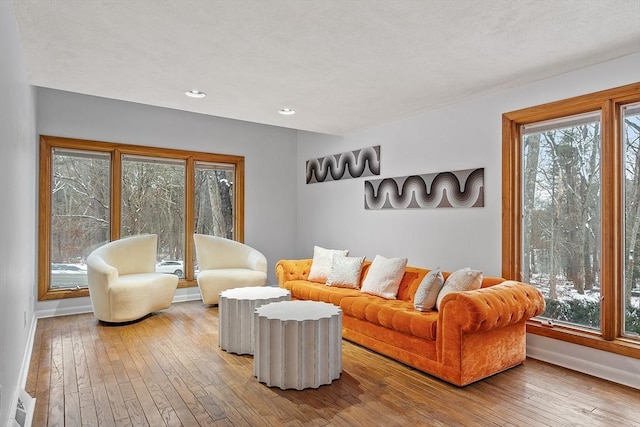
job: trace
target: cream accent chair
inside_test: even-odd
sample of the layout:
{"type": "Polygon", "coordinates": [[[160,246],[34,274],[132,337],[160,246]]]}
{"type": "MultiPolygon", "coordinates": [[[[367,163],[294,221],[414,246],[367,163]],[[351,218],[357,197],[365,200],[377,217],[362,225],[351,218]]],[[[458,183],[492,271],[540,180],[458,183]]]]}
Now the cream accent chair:
{"type": "Polygon", "coordinates": [[[194,234],[194,240],[199,271],[197,275],[197,281],[204,304],[218,304],[219,293],[224,290],[232,288],[252,286],[265,286],[267,279],[267,260],[261,252],[247,245],[236,241],[210,235],[194,234]]]}
{"type": "Polygon", "coordinates": [[[157,234],[147,234],[125,238],[108,243],[94,250],[87,258],[88,285],[95,316],[100,320],[107,322],[127,322],[141,318],[155,311],[170,308],[178,283],[178,277],[173,274],[155,273],[157,250],[157,234]]]}

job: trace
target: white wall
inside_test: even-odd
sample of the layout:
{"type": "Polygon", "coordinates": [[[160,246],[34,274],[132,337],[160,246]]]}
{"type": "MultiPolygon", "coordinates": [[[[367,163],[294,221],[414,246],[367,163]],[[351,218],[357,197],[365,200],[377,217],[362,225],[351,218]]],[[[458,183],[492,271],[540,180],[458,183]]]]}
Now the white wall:
{"type": "MultiPolygon", "coordinates": [[[[296,170],[296,131],[288,129],[120,101],[43,88],[37,88],[37,134],[122,143],[245,156],[245,243],[256,248],[265,254],[269,264],[269,282],[275,283],[274,266],[278,259],[289,257],[295,250],[295,244],[296,192],[295,182],[296,170]]],[[[38,302],[36,306],[39,316],[46,316],[91,310],[89,298],[75,298],[55,301],[38,302]]],[[[197,288],[177,289],[176,300],[199,297],[197,288]]]]}
{"type": "Polygon", "coordinates": [[[34,256],[36,243],[36,230],[34,226],[36,191],[35,169],[36,161],[34,92],[28,83],[25,63],[21,49],[18,30],[11,2],[0,0],[0,204],[0,258],[4,267],[0,271],[0,425],[7,425],[7,421],[14,416],[18,386],[23,387],[26,380],[21,369],[30,352],[29,332],[33,322],[33,297],[35,278],[34,256]]]}
{"type": "MultiPolygon", "coordinates": [[[[491,95],[342,137],[300,132],[297,158],[298,219],[297,256],[312,257],[313,245],[350,249],[352,254],[370,259],[376,255],[408,257],[410,265],[432,268],[439,266],[448,271],[467,266],[483,269],[487,275],[501,275],[501,115],[506,112],[640,81],[640,54],[635,54],[521,87],[514,88],[491,95]],[[393,177],[481,167],[485,167],[485,207],[465,209],[364,210],[364,178],[305,185],[305,162],[310,159],[381,144],[381,176],[375,178],[393,177]]],[[[606,352],[590,352],[595,364],[608,364],[606,352]]],[[[583,348],[579,346],[564,346],[566,350],[579,358],[583,348]]],[[[632,360],[630,375],[640,372],[638,361],[632,360]]],[[[553,352],[538,352],[549,357],[553,352]]]]}

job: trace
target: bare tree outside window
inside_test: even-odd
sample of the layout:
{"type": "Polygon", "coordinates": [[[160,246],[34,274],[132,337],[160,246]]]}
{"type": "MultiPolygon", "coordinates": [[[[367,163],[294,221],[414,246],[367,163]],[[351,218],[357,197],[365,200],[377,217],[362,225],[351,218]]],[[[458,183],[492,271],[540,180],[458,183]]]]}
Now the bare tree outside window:
{"type": "Polygon", "coordinates": [[[625,316],[624,335],[640,336],[640,191],[640,103],[627,106],[623,109],[622,133],[624,142],[624,162],[625,238],[624,259],[625,263],[624,274],[624,302],[625,316]]]}
{"type": "Polygon", "coordinates": [[[600,329],[600,280],[599,271],[600,249],[600,200],[601,190],[600,167],[600,117],[591,115],[586,117],[572,118],[565,122],[535,125],[525,128],[523,135],[523,237],[523,278],[542,290],[547,300],[547,308],[542,317],[594,329],[600,329]]]}
{"type": "MultiPolygon", "coordinates": [[[[147,157],[124,155],[122,162],[121,201],[121,237],[149,233],[158,235],[158,262],[167,261],[172,261],[181,266],[184,261],[185,234],[184,230],[185,220],[185,198],[186,162],[182,160],[170,160],[147,157]]],[[[178,272],[181,278],[185,269],[176,267],[168,273],[178,272]]],[[[158,266],[163,267],[166,263],[158,266]]]]}
{"type": "Polygon", "coordinates": [[[95,248],[108,241],[110,233],[110,184],[110,154],[64,149],[55,149],[52,158],[51,224],[50,273],[50,285],[51,289],[80,288],[87,287],[86,256],[95,248]]]}
{"type": "MultiPolygon", "coordinates": [[[[194,232],[200,234],[206,234],[230,239],[234,239],[234,193],[235,166],[202,162],[196,162],[195,169],[194,232]]],[[[194,258],[194,270],[197,274],[198,267],[194,258]]]]}
{"type": "Polygon", "coordinates": [[[197,162],[195,169],[195,211],[194,218],[195,222],[194,229],[196,233],[212,235],[230,239],[234,239],[234,208],[233,201],[235,169],[231,166],[201,162],[197,162]]]}

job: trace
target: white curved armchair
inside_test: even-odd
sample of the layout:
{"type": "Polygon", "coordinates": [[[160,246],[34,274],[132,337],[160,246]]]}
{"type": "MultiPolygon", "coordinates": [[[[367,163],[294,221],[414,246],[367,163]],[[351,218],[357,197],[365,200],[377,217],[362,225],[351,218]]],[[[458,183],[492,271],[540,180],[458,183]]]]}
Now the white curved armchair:
{"type": "Polygon", "coordinates": [[[156,273],[157,235],[149,234],[125,238],[108,243],[94,250],[87,258],[88,285],[95,316],[100,320],[107,322],[126,322],[141,318],[155,311],[168,308],[171,304],[178,284],[178,277],[173,274],[156,273]]]}
{"type": "Polygon", "coordinates": [[[194,240],[199,271],[197,275],[197,281],[204,304],[217,304],[219,293],[224,290],[232,288],[251,286],[265,286],[267,279],[267,260],[261,252],[245,244],[225,238],[200,234],[194,234],[194,240]]]}

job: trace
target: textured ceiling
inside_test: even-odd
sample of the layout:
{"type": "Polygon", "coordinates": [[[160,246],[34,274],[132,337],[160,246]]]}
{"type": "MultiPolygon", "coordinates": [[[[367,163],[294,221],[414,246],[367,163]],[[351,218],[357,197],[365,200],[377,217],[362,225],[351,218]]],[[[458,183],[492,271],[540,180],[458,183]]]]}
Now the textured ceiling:
{"type": "Polygon", "coordinates": [[[267,124],[333,134],[345,134],[604,61],[640,51],[640,0],[440,0],[210,1],[146,0],[117,1],[75,0],[16,0],[14,4],[30,80],[33,85],[267,124]],[[209,94],[205,99],[189,99],[183,92],[196,88],[209,94]],[[285,106],[297,110],[296,116],[281,116],[276,112],[285,106]]]}

